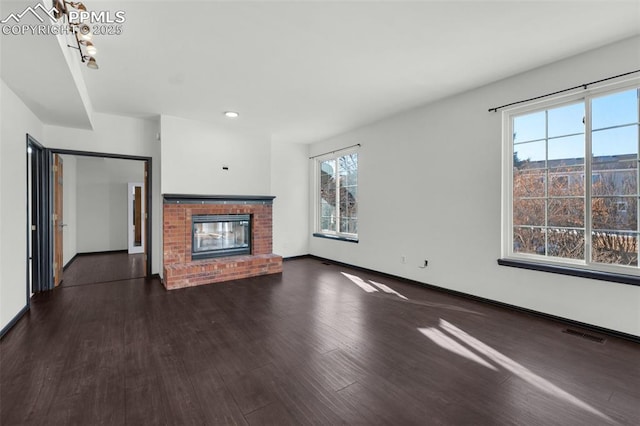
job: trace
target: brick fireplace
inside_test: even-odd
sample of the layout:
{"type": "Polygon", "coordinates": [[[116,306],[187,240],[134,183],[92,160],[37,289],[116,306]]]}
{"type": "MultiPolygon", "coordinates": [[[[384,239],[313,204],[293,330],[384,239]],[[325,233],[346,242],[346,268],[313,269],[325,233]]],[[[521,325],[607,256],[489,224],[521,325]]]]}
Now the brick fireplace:
{"type": "Polygon", "coordinates": [[[210,196],[165,194],[163,208],[163,284],[169,290],[282,272],[282,257],[272,253],[272,212],[273,196],[210,196]],[[193,226],[192,217],[203,215],[249,215],[251,223],[251,253],[204,259],[192,259],[193,226]]]}

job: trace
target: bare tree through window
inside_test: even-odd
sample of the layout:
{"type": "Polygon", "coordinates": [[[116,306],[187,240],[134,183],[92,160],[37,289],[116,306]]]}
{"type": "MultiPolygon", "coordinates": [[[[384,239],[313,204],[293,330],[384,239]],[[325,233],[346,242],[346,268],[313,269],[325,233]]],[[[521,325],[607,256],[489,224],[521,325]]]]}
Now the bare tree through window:
{"type": "Polygon", "coordinates": [[[357,200],[358,178],[358,153],[352,153],[326,160],[320,162],[320,231],[341,234],[349,234],[356,235],[358,231],[358,204],[357,200]]]}
{"type": "Polygon", "coordinates": [[[640,128],[638,88],[592,98],[590,128],[586,128],[585,101],[518,116],[513,119],[513,173],[512,214],[513,252],[615,265],[638,266],[638,203],[638,152],[640,128]],[[590,138],[591,152],[586,156],[587,134],[590,138]]]}

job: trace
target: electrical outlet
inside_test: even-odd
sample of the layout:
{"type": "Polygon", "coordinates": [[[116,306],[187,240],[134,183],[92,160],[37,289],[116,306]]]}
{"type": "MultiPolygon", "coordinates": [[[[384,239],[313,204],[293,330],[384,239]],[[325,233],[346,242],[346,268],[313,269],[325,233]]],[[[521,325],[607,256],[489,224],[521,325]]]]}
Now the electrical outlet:
{"type": "Polygon", "coordinates": [[[428,265],[428,260],[424,260],[424,267],[426,268],[428,265]]]}
{"type": "Polygon", "coordinates": [[[406,256],[402,255],[401,258],[401,263],[404,264],[406,263],[406,256]]]}

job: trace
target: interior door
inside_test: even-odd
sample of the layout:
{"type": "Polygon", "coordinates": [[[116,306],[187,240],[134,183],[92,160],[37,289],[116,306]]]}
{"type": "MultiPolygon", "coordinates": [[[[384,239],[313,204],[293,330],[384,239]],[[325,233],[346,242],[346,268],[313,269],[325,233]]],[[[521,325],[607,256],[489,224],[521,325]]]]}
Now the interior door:
{"type": "Polygon", "coordinates": [[[54,286],[59,286],[63,279],[63,231],[64,227],[63,216],[63,159],[57,154],[53,154],[53,174],[54,180],[53,184],[54,200],[53,229],[54,227],[54,262],[53,266],[54,274],[54,286]]]}
{"type": "Polygon", "coordinates": [[[145,215],[144,188],[142,183],[128,183],[128,254],[145,253],[145,248],[144,240],[145,232],[145,215]]]}

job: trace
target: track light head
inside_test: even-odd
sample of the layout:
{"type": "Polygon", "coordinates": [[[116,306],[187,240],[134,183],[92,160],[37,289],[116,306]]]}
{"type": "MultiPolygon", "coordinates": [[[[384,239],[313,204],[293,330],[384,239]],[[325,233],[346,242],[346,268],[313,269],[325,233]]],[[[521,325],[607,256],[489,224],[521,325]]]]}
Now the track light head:
{"type": "Polygon", "coordinates": [[[95,70],[99,69],[99,67],[95,59],[96,58],[90,57],[89,58],[87,62],[87,67],[91,69],[95,69],[95,70]]]}

